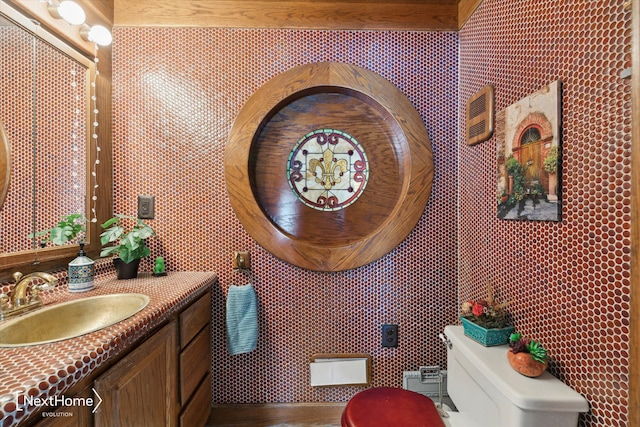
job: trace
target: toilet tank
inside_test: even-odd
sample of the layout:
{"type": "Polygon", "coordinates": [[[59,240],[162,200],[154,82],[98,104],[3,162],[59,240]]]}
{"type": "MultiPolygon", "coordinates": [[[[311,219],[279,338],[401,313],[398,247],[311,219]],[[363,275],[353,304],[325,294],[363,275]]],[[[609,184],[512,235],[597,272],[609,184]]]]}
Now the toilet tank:
{"type": "Polygon", "coordinates": [[[589,411],[588,403],[584,397],[546,371],[539,378],[531,378],[521,375],[511,368],[507,359],[508,345],[485,347],[464,335],[462,326],[447,326],[444,332],[450,343],[447,358],[448,382],[448,392],[458,411],[476,422],[478,427],[512,426],[525,427],[577,427],[579,413],[589,411]]]}

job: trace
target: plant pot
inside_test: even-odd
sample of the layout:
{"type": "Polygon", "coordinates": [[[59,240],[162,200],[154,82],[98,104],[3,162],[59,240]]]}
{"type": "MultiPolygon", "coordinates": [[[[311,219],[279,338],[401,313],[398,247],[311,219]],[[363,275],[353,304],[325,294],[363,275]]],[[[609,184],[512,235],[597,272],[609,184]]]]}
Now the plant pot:
{"type": "Polygon", "coordinates": [[[556,189],[558,181],[556,173],[550,173],[548,178],[549,186],[549,192],[546,198],[550,201],[556,201],[558,200],[558,196],[556,194],[556,189]]]}
{"type": "Polygon", "coordinates": [[[507,357],[511,367],[519,373],[528,377],[539,377],[547,368],[547,363],[543,363],[535,360],[531,354],[522,352],[516,353],[514,354],[510,348],[507,352],[507,357]]]}
{"type": "Polygon", "coordinates": [[[509,326],[498,329],[488,329],[476,324],[462,316],[461,318],[464,334],[468,337],[481,344],[486,347],[507,344],[509,337],[515,329],[513,326],[509,326]]]}
{"type": "Polygon", "coordinates": [[[117,279],[122,280],[135,278],[137,277],[140,259],[136,259],[128,263],[123,262],[120,258],[114,258],[113,261],[115,268],[117,272],[117,279]]]}

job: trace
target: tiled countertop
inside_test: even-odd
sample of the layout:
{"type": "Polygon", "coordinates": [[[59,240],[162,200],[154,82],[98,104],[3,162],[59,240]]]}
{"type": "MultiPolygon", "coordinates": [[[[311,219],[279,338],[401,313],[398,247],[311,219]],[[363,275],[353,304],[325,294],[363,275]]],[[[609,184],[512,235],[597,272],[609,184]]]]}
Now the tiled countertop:
{"type": "Polygon", "coordinates": [[[143,310],[125,320],[104,329],[71,339],[43,345],[17,348],[0,348],[0,423],[3,427],[23,424],[31,413],[37,412],[38,408],[26,406],[24,399],[26,394],[44,399],[54,396],[61,396],[74,385],[108,362],[112,358],[143,339],[145,335],[206,292],[217,280],[216,274],[209,272],[174,272],[162,277],[152,277],[150,273],[140,273],[137,279],[117,280],[113,274],[96,279],[93,291],[81,293],[69,293],[64,285],[41,295],[45,305],[98,295],[118,293],[142,293],[150,296],[150,302],[143,310]]]}

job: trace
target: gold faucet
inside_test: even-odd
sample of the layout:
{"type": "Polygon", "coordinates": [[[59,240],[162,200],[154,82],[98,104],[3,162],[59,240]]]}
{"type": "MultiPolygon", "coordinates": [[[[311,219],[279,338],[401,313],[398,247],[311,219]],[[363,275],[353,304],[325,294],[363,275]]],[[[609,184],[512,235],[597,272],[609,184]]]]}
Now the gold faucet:
{"type": "Polygon", "coordinates": [[[53,288],[58,285],[58,279],[51,274],[43,272],[35,272],[24,276],[19,272],[15,272],[13,276],[16,282],[14,289],[10,297],[4,294],[0,294],[0,320],[32,310],[43,305],[39,295],[40,291],[53,288]],[[33,281],[37,279],[46,282],[43,284],[32,285],[33,281]],[[31,289],[29,295],[26,294],[28,289],[31,284],[31,289]]]}

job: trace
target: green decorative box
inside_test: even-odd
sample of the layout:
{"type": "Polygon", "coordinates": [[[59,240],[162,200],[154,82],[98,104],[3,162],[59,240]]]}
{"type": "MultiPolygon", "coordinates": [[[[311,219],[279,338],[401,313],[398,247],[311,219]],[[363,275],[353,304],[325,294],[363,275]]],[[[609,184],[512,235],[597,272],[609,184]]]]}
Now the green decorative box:
{"type": "Polygon", "coordinates": [[[481,344],[486,347],[507,344],[509,337],[515,329],[513,326],[509,326],[499,329],[487,329],[474,323],[463,317],[461,317],[464,333],[466,336],[481,344]]]}

